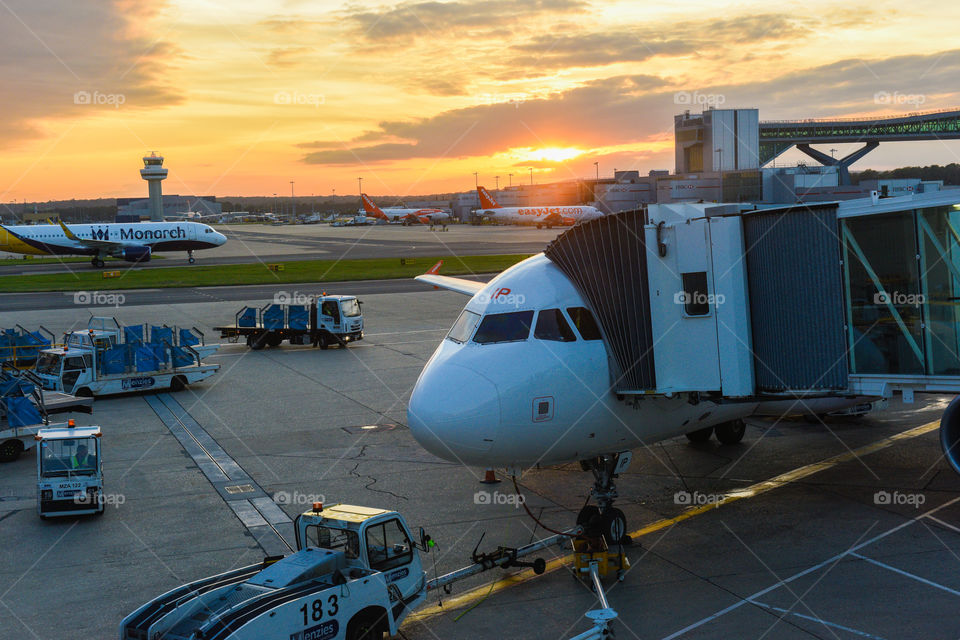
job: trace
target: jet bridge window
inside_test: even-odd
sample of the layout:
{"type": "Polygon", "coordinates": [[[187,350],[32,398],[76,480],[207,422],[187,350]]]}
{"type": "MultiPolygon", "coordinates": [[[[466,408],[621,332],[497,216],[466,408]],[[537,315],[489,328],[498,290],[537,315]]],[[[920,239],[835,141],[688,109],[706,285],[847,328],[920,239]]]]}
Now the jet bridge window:
{"type": "Polygon", "coordinates": [[[463,343],[467,341],[480,320],[481,315],[464,309],[461,313],[448,333],[447,338],[458,343],[463,343]]]}
{"type": "Polygon", "coordinates": [[[688,316],[705,316],[710,314],[710,308],[708,292],[707,272],[693,272],[681,274],[682,284],[683,290],[677,300],[684,305],[684,313],[688,316]]]}
{"type": "Polygon", "coordinates": [[[576,340],[575,335],[562,314],[559,308],[543,310],[539,312],[534,333],[535,338],[543,340],[559,341],[563,342],[576,340]]]}
{"type": "Polygon", "coordinates": [[[566,309],[569,316],[584,340],[601,340],[602,336],[593,315],[587,308],[581,307],[575,307],[566,309]]]}
{"type": "Polygon", "coordinates": [[[485,344],[526,340],[529,335],[533,317],[533,311],[514,312],[485,315],[474,337],[474,341],[481,344],[485,344]]]}

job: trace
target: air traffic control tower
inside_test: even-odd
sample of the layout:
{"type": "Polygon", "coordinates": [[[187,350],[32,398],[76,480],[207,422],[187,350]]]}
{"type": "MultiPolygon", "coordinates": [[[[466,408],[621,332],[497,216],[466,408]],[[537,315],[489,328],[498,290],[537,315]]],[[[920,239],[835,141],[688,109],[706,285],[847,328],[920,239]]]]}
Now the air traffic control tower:
{"type": "Polygon", "coordinates": [[[154,151],[148,156],[143,157],[144,168],[140,170],[141,177],[148,182],[149,204],[150,221],[160,222],[164,221],[161,183],[167,176],[168,170],[162,166],[164,160],[162,156],[158,156],[154,151]]]}

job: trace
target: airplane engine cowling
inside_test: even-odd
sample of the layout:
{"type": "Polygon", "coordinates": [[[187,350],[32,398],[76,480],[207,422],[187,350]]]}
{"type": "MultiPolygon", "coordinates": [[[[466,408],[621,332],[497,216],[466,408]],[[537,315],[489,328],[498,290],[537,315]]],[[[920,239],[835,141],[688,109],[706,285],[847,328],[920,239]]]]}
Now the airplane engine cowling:
{"type": "Polygon", "coordinates": [[[942,415],[940,426],[940,438],[945,457],[951,466],[956,472],[960,473],[960,395],[952,400],[942,415]]]}
{"type": "Polygon", "coordinates": [[[130,246],[123,248],[122,259],[126,261],[135,263],[140,262],[148,262],[151,258],[151,247],[147,246],[130,246]]]}

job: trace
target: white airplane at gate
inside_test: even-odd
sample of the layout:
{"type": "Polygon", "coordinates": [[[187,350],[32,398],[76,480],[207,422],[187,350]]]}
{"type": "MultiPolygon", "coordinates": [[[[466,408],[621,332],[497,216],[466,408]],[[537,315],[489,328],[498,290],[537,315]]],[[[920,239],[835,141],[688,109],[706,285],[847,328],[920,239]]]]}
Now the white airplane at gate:
{"type": "Polygon", "coordinates": [[[439,209],[433,208],[422,208],[418,209],[397,207],[382,209],[375,204],[366,194],[360,194],[366,215],[391,222],[401,222],[405,224],[414,223],[419,223],[431,225],[438,224],[445,224],[450,218],[449,214],[439,209]]]}
{"type": "Polygon", "coordinates": [[[104,267],[104,257],[115,257],[130,262],[147,262],[154,252],[187,251],[190,264],[195,262],[192,251],[212,248],[223,245],[227,240],[225,236],[205,224],[194,222],[170,222],[78,224],[69,225],[63,224],[0,226],[0,251],[23,254],[42,255],[91,255],[91,264],[96,267],[104,267]]]}
{"type": "Polygon", "coordinates": [[[507,207],[500,206],[484,186],[477,187],[481,208],[475,211],[475,215],[501,223],[527,225],[535,225],[538,229],[545,226],[549,229],[555,226],[570,225],[605,216],[603,212],[592,206],[582,205],[507,207]]]}
{"type": "MultiPolygon", "coordinates": [[[[592,304],[549,254],[552,247],[513,266],[486,283],[439,275],[440,262],[416,280],[471,297],[423,370],[407,403],[410,433],[424,448],[443,459],[486,468],[505,468],[515,477],[532,466],[578,462],[593,473],[595,506],[586,506],[577,521],[600,527],[609,541],[618,540],[627,529],[623,514],[611,506],[616,494],[613,479],[628,466],[633,449],[685,434],[696,443],[714,436],[723,444],[738,444],[745,434],[745,418],[756,415],[781,415],[786,412],[821,415],[837,411],[866,413],[880,397],[854,389],[835,391],[815,387],[801,395],[762,393],[754,384],[754,355],[748,343],[740,344],[717,331],[751,335],[740,217],[697,217],[697,205],[675,205],[672,211],[630,233],[620,220],[608,217],[611,237],[645,236],[649,291],[647,311],[652,317],[656,373],[655,388],[620,391],[615,347],[623,344],[630,327],[614,325],[610,334],[604,329],[592,304]],[[704,272],[704,288],[689,291],[680,282],[679,271],[704,272]],[[710,301],[726,295],[726,305],[710,301]],[[701,382],[714,373],[717,383],[701,382]],[[698,297],[707,296],[702,309],[698,297]]],[[[958,443],[947,449],[949,462],[960,472],[960,398],[950,432],[958,443]]],[[[579,248],[568,255],[589,256],[582,240],[586,228],[579,225],[569,232],[581,231],[579,248]]]]}

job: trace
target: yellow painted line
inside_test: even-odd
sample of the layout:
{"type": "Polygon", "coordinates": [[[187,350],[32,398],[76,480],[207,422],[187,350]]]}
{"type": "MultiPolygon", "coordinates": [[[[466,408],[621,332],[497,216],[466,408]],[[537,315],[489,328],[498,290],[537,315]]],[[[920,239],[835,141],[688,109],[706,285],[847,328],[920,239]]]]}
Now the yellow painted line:
{"type": "MultiPolygon", "coordinates": [[[[685,520],[736,501],[754,497],[805,478],[838,465],[887,448],[898,442],[927,434],[939,428],[939,421],[935,421],[905,431],[864,446],[856,450],[841,454],[804,466],[742,489],[732,491],[719,501],[709,504],[689,508],[676,517],[659,520],[630,533],[631,538],[638,538],[675,525],[685,520]]],[[[493,583],[479,586],[453,597],[443,598],[443,607],[431,606],[410,615],[404,623],[422,621],[452,610],[471,604],[479,599],[513,586],[527,582],[537,577],[530,568],[502,578],[493,583]]],[[[547,561],[545,573],[550,573],[572,562],[573,554],[547,561]]]]}

